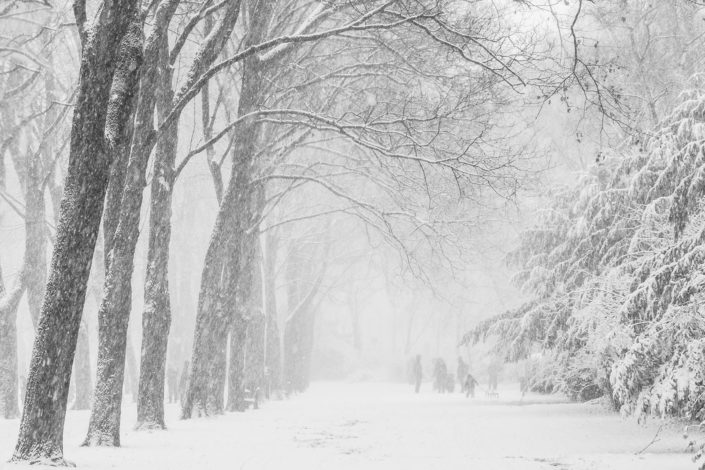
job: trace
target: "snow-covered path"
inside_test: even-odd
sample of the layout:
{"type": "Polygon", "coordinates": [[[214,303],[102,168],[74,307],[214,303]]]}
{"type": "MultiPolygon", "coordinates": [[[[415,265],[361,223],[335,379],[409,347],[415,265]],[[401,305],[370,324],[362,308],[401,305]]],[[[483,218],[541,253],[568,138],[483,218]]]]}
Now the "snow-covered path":
{"type": "MultiPolygon", "coordinates": [[[[259,411],[228,414],[219,418],[178,421],[176,405],[168,405],[169,430],[165,432],[133,432],[130,427],[135,422],[134,405],[126,406],[123,415],[123,447],[118,449],[78,448],[87,428],[88,412],[69,412],[65,442],[65,456],[84,469],[123,469],[127,470],[192,469],[216,470],[225,469],[330,469],[428,469],[539,470],[586,469],[693,470],[695,466],[683,451],[685,444],[677,425],[664,429],[655,443],[643,454],[635,455],[652,440],[658,427],[657,421],[644,426],[603,410],[597,405],[559,403],[540,397],[529,397],[520,403],[514,390],[500,390],[500,400],[467,400],[459,394],[439,395],[431,393],[427,384],[421,394],[413,395],[410,387],[386,384],[317,383],[305,394],[283,401],[266,402],[259,411]]],[[[10,456],[19,422],[0,420],[0,453],[3,463],[10,456]]],[[[10,470],[22,467],[6,464],[10,470]]]]}

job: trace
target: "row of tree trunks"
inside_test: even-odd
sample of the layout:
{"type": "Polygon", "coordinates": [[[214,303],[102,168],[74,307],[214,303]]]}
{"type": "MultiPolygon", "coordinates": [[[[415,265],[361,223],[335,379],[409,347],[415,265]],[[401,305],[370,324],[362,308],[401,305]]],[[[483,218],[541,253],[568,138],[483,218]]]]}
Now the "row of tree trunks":
{"type": "Polygon", "coordinates": [[[144,189],[146,185],[146,171],[152,147],[155,94],[160,65],[165,61],[159,57],[168,54],[167,29],[179,1],[161,3],[155,16],[155,28],[145,44],[144,56],[146,64],[139,73],[132,73],[130,86],[136,91],[139,83],[139,99],[132,100],[136,107],[127,111],[124,118],[131,123],[134,115],[134,126],[129,126],[134,132],[126,132],[124,138],[125,146],[120,149],[121,153],[129,153],[124,186],[118,213],[106,214],[106,218],[116,217],[118,221],[109,255],[103,297],[99,311],[99,336],[98,363],[94,401],[88,432],[83,445],[96,446],[120,446],[120,422],[128,336],[128,326],[132,303],[132,276],[134,269],[134,257],[139,234],[139,225],[144,189]]]}
{"type": "MultiPolygon", "coordinates": [[[[237,267],[231,263],[237,262],[236,256],[227,253],[238,251],[236,242],[237,222],[234,207],[238,207],[237,192],[234,187],[235,175],[232,175],[217,217],[216,223],[206,255],[201,281],[192,356],[192,362],[188,386],[182,409],[182,418],[188,418],[223,413],[223,380],[226,362],[225,358],[228,334],[233,320],[233,307],[235,298],[233,294],[237,267]]],[[[232,169],[237,173],[235,164],[232,169]]]]}
{"type": "MultiPolygon", "coordinates": [[[[221,204],[207,252],[202,275],[192,357],[192,367],[189,385],[182,412],[183,418],[223,413],[225,357],[229,331],[232,339],[230,346],[231,357],[237,359],[244,345],[242,329],[246,328],[246,320],[237,309],[238,297],[238,278],[241,272],[241,252],[251,218],[252,191],[248,191],[257,132],[248,128],[239,138],[235,146],[237,160],[233,166],[229,182],[221,204]]],[[[242,374],[231,374],[230,383],[242,374]]],[[[231,365],[236,368],[237,360],[231,360],[231,365]]],[[[242,385],[232,384],[235,390],[242,385]]]]}
{"type": "MultiPolygon", "coordinates": [[[[223,375],[216,367],[226,364],[228,331],[230,335],[230,371],[228,384],[233,401],[228,408],[238,409],[242,406],[237,402],[244,372],[240,373],[242,352],[246,335],[246,319],[241,314],[238,303],[242,301],[239,280],[243,267],[243,242],[252,224],[254,189],[251,184],[254,158],[260,136],[261,125],[253,118],[243,120],[236,129],[233,163],[230,178],[222,199],[205,259],[201,282],[192,357],[192,369],[187,393],[182,410],[182,417],[186,419],[195,416],[221,413],[224,392],[223,375]]],[[[263,68],[257,56],[249,56],[242,64],[242,77],[238,107],[238,117],[246,116],[259,107],[264,83],[262,74],[263,68]]],[[[264,38],[272,12],[272,2],[258,2],[247,3],[248,37],[245,47],[258,43],[264,38]]]]}
{"type": "MultiPolygon", "coordinates": [[[[148,269],[155,268],[154,272],[148,274],[145,290],[146,313],[150,315],[151,321],[142,323],[145,328],[144,335],[149,343],[142,348],[142,363],[146,370],[161,368],[162,372],[155,371],[141,389],[150,392],[150,396],[144,396],[145,416],[149,415],[148,419],[138,421],[146,423],[143,427],[164,427],[163,418],[163,404],[154,406],[158,400],[163,400],[164,378],[163,370],[166,354],[169,326],[171,316],[169,299],[168,268],[172,192],[175,176],[174,165],[178,119],[174,119],[163,133],[173,136],[172,142],[164,142],[164,147],[157,157],[162,159],[155,163],[155,174],[160,174],[163,178],[153,183],[153,188],[152,219],[154,223],[150,223],[150,241],[154,240],[154,249],[148,253],[148,269]],[[158,390],[162,390],[162,395],[157,398],[158,390]]],[[[219,22],[206,38],[196,54],[187,78],[185,88],[191,85],[215,60],[227,42],[239,17],[241,0],[236,0],[228,3],[219,22]]],[[[164,126],[167,121],[166,117],[173,113],[173,104],[179,97],[173,95],[171,82],[167,88],[163,81],[160,111],[160,127],[164,126]],[[172,102],[168,103],[167,98],[172,98],[172,102]],[[171,109],[167,109],[167,105],[172,105],[171,109]]],[[[183,403],[190,402],[188,392],[183,403]]],[[[222,364],[221,375],[225,370],[225,364],[222,364]]]]}
{"type": "MultiPolygon", "coordinates": [[[[287,393],[304,391],[308,388],[310,381],[310,371],[314,337],[316,307],[313,302],[320,289],[327,265],[324,252],[324,262],[318,273],[313,271],[314,264],[310,258],[315,250],[305,250],[305,245],[296,244],[290,251],[287,261],[286,275],[287,279],[287,291],[289,314],[285,321],[283,338],[284,366],[284,386],[287,393]]],[[[327,252],[327,242],[324,248],[327,252]]]]}
{"type": "MultiPolygon", "coordinates": [[[[87,35],[84,29],[86,20],[85,3],[77,2],[75,9],[83,46],[77,98],[73,116],[68,169],[51,267],[33,350],[18,440],[12,461],[49,462],[56,464],[66,464],[63,457],[63,432],[70,378],[93,253],[99,230],[111,162],[106,146],[113,145],[122,124],[113,118],[121,115],[125,96],[118,91],[124,84],[116,70],[125,57],[141,51],[141,28],[138,19],[138,2],[134,0],[116,0],[103,7],[87,35]]],[[[138,70],[140,61],[134,57],[127,67],[138,70]]]]}
{"type": "Polygon", "coordinates": [[[134,42],[130,43],[115,73],[122,79],[126,105],[122,109],[118,120],[125,125],[110,151],[114,154],[113,161],[121,161],[126,153],[130,155],[125,175],[125,182],[120,205],[113,208],[118,212],[105,212],[106,220],[118,220],[110,245],[106,246],[107,258],[103,295],[98,312],[98,331],[99,335],[96,380],[94,399],[87,436],[83,445],[96,445],[119,446],[120,440],[119,436],[125,360],[129,316],[131,308],[131,275],[133,270],[134,252],[138,237],[139,219],[143,184],[140,175],[140,162],[134,160],[130,148],[134,130],[133,122],[140,71],[140,67],[132,68],[131,64],[142,61],[142,34],[140,25],[139,36],[134,42]]]}

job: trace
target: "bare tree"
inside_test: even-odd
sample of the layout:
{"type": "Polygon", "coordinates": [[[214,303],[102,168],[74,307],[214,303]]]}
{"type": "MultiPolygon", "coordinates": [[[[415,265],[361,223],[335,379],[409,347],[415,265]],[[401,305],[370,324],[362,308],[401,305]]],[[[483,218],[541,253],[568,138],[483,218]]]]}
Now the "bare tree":
{"type": "Polygon", "coordinates": [[[16,317],[18,305],[25,289],[22,275],[20,275],[16,284],[11,290],[6,291],[2,276],[2,271],[0,271],[0,417],[7,419],[13,419],[19,417],[18,400],[18,379],[16,317]]]}
{"type": "Polygon", "coordinates": [[[70,376],[92,257],[100,223],[110,166],[109,149],[118,144],[123,124],[119,119],[130,100],[129,75],[139,68],[141,53],[140,31],[136,1],[131,0],[115,2],[103,8],[93,24],[86,25],[85,3],[77,2],[74,8],[83,44],[79,86],[72,127],[68,173],[61,205],[60,218],[48,282],[30,367],[24,410],[13,461],[50,462],[63,465],[63,428],[70,376]],[[91,28],[91,34],[86,34],[86,28],[91,28]]]}

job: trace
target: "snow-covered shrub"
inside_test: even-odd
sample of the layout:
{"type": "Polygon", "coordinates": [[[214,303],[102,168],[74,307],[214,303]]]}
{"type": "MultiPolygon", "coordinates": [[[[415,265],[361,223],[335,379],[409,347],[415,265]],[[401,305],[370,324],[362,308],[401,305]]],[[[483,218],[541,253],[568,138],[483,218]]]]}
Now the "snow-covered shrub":
{"type": "Polygon", "coordinates": [[[683,94],[680,103],[648,140],[604,156],[573,188],[555,188],[549,207],[537,215],[536,225],[522,235],[520,245],[507,259],[519,269],[514,280],[534,298],[528,304],[481,324],[464,339],[471,342],[495,334],[507,360],[517,360],[538,348],[544,352],[543,368],[533,382],[537,390],[559,390],[576,399],[588,399],[605,392],[623,412],[640,415],[674,415],[705,420],[705,188],[705,79],[696,76],[693,89],[683,94]]]}

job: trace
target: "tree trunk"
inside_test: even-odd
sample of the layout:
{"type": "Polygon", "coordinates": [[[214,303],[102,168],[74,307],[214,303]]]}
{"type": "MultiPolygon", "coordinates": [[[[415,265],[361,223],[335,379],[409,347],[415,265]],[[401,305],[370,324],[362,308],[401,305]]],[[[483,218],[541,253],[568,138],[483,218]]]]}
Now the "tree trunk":
{"type": "Polygon", "coordinates": [[[16,327],[17,309],[23,293],[25,284],[21,276],[15,288],[10,291],[5,291],[1,269],[0,271],[0,417],[7,419],[14,419],[19,416],[18,399],[18,372],[17,349],[17,336],[16,327]]]}
{"type": "Polygon", "coordinates": [[[288,392],[301,392],[306,390],[310,381],[310,367],[314,336],[315,316],[315,309],[313,302],[320,288],[326,270],[327,262],[324,255],[324,263],[311,286],[305,289],[303,281],[312,277],[312,259],[307,259],[299,244],[291,250],[287,263],[288,305],[291,312],[286,319],[284,327],[284,367],[285,387],[288,392]]]}
{"type": "MultiPolygon", "coordinates": [[[[245,386],[255,396],[257,404],[266,385],[265,368],[265,327],[266,321],[263,310],[261,257],[261,250],[258,230],[253,230],[246,237],[247,244],[244,248],[246,254],[243,257],[245,263],[243,267],[249,274],[244,274],[240,277],[245,278],[248,288],[243,293],[240,304],[245,308],[244,314],[248,320],[245,350],[245,386]]],[[[258,204],[265,199],[257,197],[257,205],[254,210],[257,218],[260,216],[262,208],[258,204]]]]}
{"type": "MultiPolygon", "coordinates": [[[[172,193],[175,177],[174,169],[178,135],[176,123],[167,128],[157,144],[151,190],[151,205],[149,225],[149,240],[144,294],[145,308],[142,321],[143,331],[138,399],[137,429],[165,429],[164,414],[164,389],[167,346],[171,321],[171,309],[168,276],[169,253],[171,237],[172,193]]],[[[157,96],[157,107],[160,123],[164,120],[170,111],[173,98],[172,83],[172,70],[168,64],[169,48],[166,36],[162,42],[160,58],[159,88],[157,96]]]]}
{"type": "MultiPolygon", "coordinates": [[[[46,141],[40,143],[41,152],[28,151],[26,162],[25,205],[25,257],[26,263],[27,299],[33,326],[37,328],[45,288],[47,271],[46,248],[46,225],[45,221],[44,180],[45,176],[42,171],[43,163],[53,157],[54,148],[51,127],[57,117],[54,103],[55,99],[54,92],[55,83],[53,74],[47,73],[45,79],[45,105],[47,109],[42,125],[44,132],[50,133],[46,137],[46,141]]],[[[53,62],[51,46],[45,44],[44,59],[49,63],[53,62]]]]}
{"type": "Polygon", "coordinates": [[[245,352],[245,385],[257,399],[259,401],[266,386],[265,365],[265,318],[261,311],[255,313],[248,322],[245,352]]]}
{"type": "MultiPolygon", "coordinates": [[[[223,373],[217,367],[225,364],[227,333],[233,327],[240,327],[242,323],[235,323],[238,276],[240,270],[242,241],[251,221],[253,192],[250,186],[252,160],[259,134],[259,124],[252,120],[245,120],[235,145],[235,160],[232,167],[230,179],[221,204],[207,252],[202,275],[192,357],[192,368],[189,387],[182,411],[182,418],[187,419],[193,416],[222,412],[222,408],[218,408],[218,403],[222,403],[223,388],[218,386],[223,373]]],[[[238,112],[242,117],[254,108],[260,78],[253,58],[243,63],[243,82],[238,112]]],[[[232,343],[242,338],[242,331],[231,336],[231,347],[235,350],[241,347],[232,343]]]]}
{"type": "MultiPolygon", "coordinates": [[[[145,175],[154,137],[153,120],[158,71],[158,59],[166,41],[167,27],[179,1],[172,1],[161,4],[156,14],[155,27],[146,44],[145,55],[147,66],[142,69],[139,79],[141,83],[134,127],[135,131],[125,178],[125,184],[120,205],[119,220],[110,252],[103,298],[99,312],[99,348],[96,390],[88,433],[83,445],[120,446],[120,421],[125,370],[125,360],[133,351],[128,349],[128,326],[132,300],[132,276],[134,269],[134,256],[139,235],[139,226],[143,195],[146,184],[145,175]]],[[[130,382],[132,395],[136,399],[137,385],[134,365],[130,382]]]]}
{"type": "Polygon", "coordinates": [[[242,323],[233,327],[230,334],[230,342],[228,376],[228,394],[227,411],[245,411],[246,407],[245,398],[245,351],[247,323],[244,319],[240,318],[233,323],[242,323]]]}
{"type": "MultiPolygon", "coordinates": [[[[206,150],[207,154],[207,160],[213,183],[216,197],[219,204],[222,200],[223,192],[223,184],[220,166],[215,159],[215,150],[213,146],[209,146],[206,150]]],[[[201,91],[201,95],[202,109],[201,107],[203,133],[204,141],[208,142],[212,137],[212,127],[214,119],[211,119],[209,98],[209,87],[206,82],[201,91]]],[[[210,31],[209,16],[206,20],[206,31],[210,31]]]]}
{"type": "MultiPolygon", "coordinates": [[[[146,161],[139,152],[131,151],[125,177],[125,184],[118,213],[106,214],[106,219],[119,218],[108,254],[102,301],[98,311],[98,327],[99,337],[94,405],[92,409],[87,436],[83,446],[120,446],[120,424],[129,316],[131,309],[131,282],[134,264],[134,255],[139,233],[139,222],[146,161]]],[[[139,78],[138,68],[124,68],[124,91],[129,105],[124,107],[119,120],[124,124],[123,131],[116,138],[118,143],[112,148],[115,155],[128,153],[134,129],[133,122],[139,78]]],[[[130,52],[133,61],[142,59],[141,29],[139,40],[130,52]]],[[[120,65],[116,74],[122,70],[120,65]]]]}
{"type": "MultiPolygon", "coordinates": [[[[232,269],[224,269],[223,258],[227,240],[219,240],[225,230],[224,225],[234,226],[234,221],[224,215],[221,207],[207,254],[202,275],[193,345],[192,362],[187,391],[182,404],[182,419],[188,419],[192,417],[222,413],[221,403],[223,390],[218,388],[224,369],[228,330],[232,315],[226,310],[220,287],[221,283],[231,284],[232,269]]],[[[232,198],[227,193],[224,201],[232,198]]]]}
{"type": "Polygon", "coordinates": [[[289,253],[286,263],[287,305],[290,313],[284,322],[283,341],[283,378],[285,390],[289,393],[300,390],[299,382],[301,361],[300,353],[299,336],[300,323],[297,317],[301,313],[295,309],[302,309],[301,300],[303,296],[302,277],[302,265],[300,257],[298,242],[289,253]]]}
{"type": "MultiPolygon", "coordinates": [[[[68,172],[61,209],[50,273],[31,360],[23,415],[12,461],[47,462],[60,465],[66,463],[63,458],[63,430],[71,371],[94,248],[98,233],[110,168],[110,158],[104,146],[114,144],[122,124],[118,119],[129,98],[124,91],[124,71],[139,68],[139,62],[135,55],[141,52],[141,28],[138,21],[137,0],[116,0],[102,9],[90,35],[83,33],[84,39],[78,94],[73,116],[68,172]]],[[[86,14],[80,14],[81,2],[76,6],[80,29],[86,14]]]]}
{"type": "Polygon", "coordinates": [[[73,370],[73,377],[72,381],[75,386],[75,398],[72,407],[73,410],[87,410],[91,408],[91,399],[92,385],[88,334],[85,322],[81,322],[78,339],[73,370]]]}
{"type": "MultiPolygon", "coordinates": [[[[246,225],[251,220],[249,215],[251,191],[247,190],[250,174],[250,166],[253,153],[251,143],[244,142],[236,147],[244,151],[237,154],[243,157],[237,164],[233,165],[233,173],[224,196],[204,264],[194,340],[191,378],[182,416],[187,419],[195,413],[199,415],[203,414],[222,413],[217,403],[222,403],[223,388],[212,382],[214,378],[219,382],[222,375],[220,366],[224,366],[228,331],[233,332],[232,328],[241,328],[245,322],[233,323],[237,314],[236,303],[240,265],[241,241],[245,235],[246,225]]],[[[236,331],[231,340],[233,351],[242,346],[237,345],[233,346],[232,341],[238,341],[243,337],[241,331],[236,331]]],[[[254,137],[251,133],[245,133],[245,142],[254,137]]]]}
{"type": "Polygon", "coordinates": [[[315,315],[313,308],[304,308],[299,311],[296,316],[292,318],[286,323],[285,328],[284,342],[285,346],[285,372],[287,376],[288,391],[303,392],[308,388],[310,381],[310,370],[315,315]]]}
{"type": "Polygon", "coordinates": [[[46,239],[45,210],[43,184],[41,172],[41,160],[39,154],[29,151],[27,155],[26,168],[27,172],[25,190],[25,246],[27,297],[31,319],[34,327],[38,325],[41,303],[43,298],[46,279],[46,239]]]}
{"type": "Polygon", "coordinates": [[[266,320],[266,341],[265,358],[268,377],[268,382],[267,393],[269,398],[272,391],[281,390],[281,341],[279,329],[276,293],[276,258],[278,242],[278,238],[270,230],[265,237],[265,245],[263,265],[264,265],[264,278],[263,282],[264,290],[264,300],[266,320]]]}
{"type": "MultiPolygon", "coordinates": [[[[245,388],[253,392],[261,386],[264,371],[263,356],[263,348],[264,336],[263,321],[260,321],[261,311],[261,296],[257,296],[261,289],[261,283],[255,271],[259,269],[255,244],[256,233],[247,233],[243,232],[243,236],[240,245],[239,263],[241,267],[237,279],[236,309],[235,316],[230,333],[230,370],[228,376],[228,411],[243,411],[246,407],[243,394],[245,388]],[[262,344],[257,343],[261,336],[262,344]]],[[[245,211],[240,215],[246,220],[250,220],[249,211],[245,211]]],[[[243,192],[251,192],[246,187],[243,192]]]]}
{"type": "MultiPolygon", "coordinates": [[[[241,245],[251,214],[251,191],[247,189],[249,185],[251,159],[254,153],[255,132],[245,132],[236,147],[239,160],[233,165],[231,177],[218,214],[204,264],[194,338],[191,379],[181,415],[186,419],[194,415],[221,413],[218,403],[222,403],[223,389],[213,382],[214,377],[219,381],[222,373],[218,367],[225,364],[225,357],[228,331],[233,327],[240,327],[242,323],[232,324],[235,319],[241,245]]],[[[239,331],[231,342],[241,337],[239,331]]]]}

